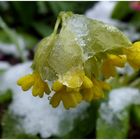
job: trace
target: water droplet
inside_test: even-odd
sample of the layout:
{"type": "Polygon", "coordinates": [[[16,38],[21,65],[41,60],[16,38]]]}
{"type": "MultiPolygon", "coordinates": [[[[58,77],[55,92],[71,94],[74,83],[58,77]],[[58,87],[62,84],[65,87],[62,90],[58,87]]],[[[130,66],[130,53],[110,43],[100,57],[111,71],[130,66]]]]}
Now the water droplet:
{"type": "Polygon", "coordinates": [[[48,96],[48,100],[51,100],[51,96],[48,96]]]}

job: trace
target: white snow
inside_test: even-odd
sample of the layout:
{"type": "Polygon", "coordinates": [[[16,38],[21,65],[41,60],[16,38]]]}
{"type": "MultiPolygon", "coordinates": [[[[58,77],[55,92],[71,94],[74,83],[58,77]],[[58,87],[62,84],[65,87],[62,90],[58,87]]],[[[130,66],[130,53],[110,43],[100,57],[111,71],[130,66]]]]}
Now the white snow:
{"type": "Polygon", "coordinates": [[[73,121],[77,116],[82,117],[83,117],[83,111],[90,105],[86,103],[84,103],[79,105],[77,108],[69,110],[65,110],[62,105],[62,104],[57,108],[55,109],[50,106],[47,95],[45,97],[41,98],[37,97],[33,97],[31,94],[31,91],[23,92],[20,87],[19,88],[16,84],[17,79],[22,76],[26,74],[31,72],[31,69],[29,68],[32,62],[28,62],[24,64],[19,64],[11,68],[4,74],[3,79],[3,83],[0,87],[2,91],[3,88],[3,90],[8,88],[12,89],[13,93],[13,101],[9,109],[16,115],[22,117],[21,122],[22,126],[24,129],[26,133],[32,134],[36,134],[40,133],[43,138],[46,138],[51,136],[52,135],[58,135],[63,133],[64,134],[71,130],[73,127],[73,121]],[[63,125],[63,122],[64,118],[67,123],[67,129],[63,128],[63,131],[60,127],[60,125],[63,125]]]}
{"type": "Polygon", "coordinates": [[[111,14],[113,10],[116,3],[117,2],[106,1],[102,1],[97,3],[92,7],[92,8],[86,11],[85,15],[90,18],[100,20],[106,23],[115,24],[117,24],[115,23],[117,22],[110,18],[111,16],[111,14]]]}
{"type": "Polygon", "coordinates": [[[125,116],[127,112],[124,110],[128,107],[133,104],[140,104],[140,91],[138,89],[126,87],[122,87],[124,88],[115,89],[110,92],[109,97],[109,101],[107,102],[103,102],[100,107],[99,111],[100,115],[100,117],[106,121],[106,122],[111,123],[113,122],[113,118],[116,117],[119,119],[121,119],[125,116]]]}
{"type": "Polygon", "coordinates": [[[6,54],[12,54],[16,56],[17,56],[18,53],[15,45],[14,44],[0,43],[0,51],[4,52],[6,54]]]}
{"type": "Polygon", "coordinates": [[[123,74],[124,75],[125,74],[130,75],[134,73],[134,69],[127,63],[126,62],[125,67],[121,68],[122,67],[116,67],[116,69],[119,74],[123,74]]]}
{"type": "Polygon", "coordinates": [[[0,61],[0,70],[6,70],[10,68],[12,66],[8,63],[3,61],[0,61]]]}
{"type": "MultiPolygon", "coordinates": [[[[0,42],[0,51],[6,54],[11,54],[18,57],[20,56],[20,54],[15,45],[13,44],[4,43],[0,42]]],[[[25,43],[24,45],[22,40],[18,40],[18,41],[20,45],[21,43],[20,48],[22,51],[24,56],[26,57],[27,55],[27,51],[25,51],[25,43]]]]}
{"type": "Polygon", "coordinates": [[[119,112],[126,108],[128,105],[135,104],[140,104],[140,91],[137,89],[133,88],[130,88],[126,87],[128,88],[122,88],[114,90],[110,93],[108,105],[109,105],[113,112],[119,112]]]}
{"type": "MultiPolygon", "coordinates": [[[[26,133],[35,134],[40,133],[43,138],[46,138],[51,136],[52,135],[58,135],[61,133],[65,134],[73,128],[73,122],[74,118],[79,117],[83,117],[83,113],[85,109],[90,105],[85,103],[80,104],[77,108],[69,110],[65,110],[62,105],[62,104],[57,108],[56,109],[52,108],[49,104],[48,97],[46,96],[43,98],[33,97],[31,94],[31,90],[24,92],[21,89],[21,88],[16,85],[16,81],[22,76],[31,72],[30,66],[32,62],[28,62],[23,64],[19,64],[13,67],[9,67],[9,69],[1,78],[2,83],[0,85],[0,90],[5,90],[8,88],[12,89],[13,93],[13,101],[11,104],[9,109],[16,115],[21,117],[22,119],[21,123],[26,133]],[[63,120],[65,119],[66,120],[68,124],[66,129],[60,129],[60,125],[63,125],[63,120]]],[[[118,89],[112,90],[109,96],[109,101],[106,103],[102,103],[99,112],[102,118],[110,123],[115,114],[116,115],[121,118],[126,113],[124,112],[120,114],[120,112],[130,105],[133,104],[140,104],[140,95],[139,90],[133,88],[129,88],[125,87],[118,89]]],[[[116,2],[108,2],[102,1],[98,3],[94,7],[90,9],[86,12],[86,16],[96,19],[101,20],[107,23],[110,23],[114,25],[118,24],[119,23],[114,20],[110,19],[110,15],[114,6],[116,2]]],[[[17,56],[17,53],[14,45],[2,44],[1,42],[0,46],[0,50],[2,50],[7,53],[12,53],[17,56]]]]}

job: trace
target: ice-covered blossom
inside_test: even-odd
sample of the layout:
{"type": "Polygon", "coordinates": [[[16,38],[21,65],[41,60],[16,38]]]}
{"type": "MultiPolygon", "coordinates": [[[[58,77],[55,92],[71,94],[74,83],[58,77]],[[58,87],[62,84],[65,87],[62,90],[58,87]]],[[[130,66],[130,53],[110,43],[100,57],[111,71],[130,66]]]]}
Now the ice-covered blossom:
{"type": "Polygon", "coordinates": [[[27,90],[33,86],[32,94],[35,96],[39,95],[42,98],[45,92],[49,93],[49,88],[47,84],[48,80],[52,82],[51,89],[55,92],[50,99],[50,103],[53,107],[57,107],[62,100],[65,108],[68,109],[77,106],[82,100],[89,101],[102,98],[104,97],[104,90],[109,89],[109,86],[103,80],[116,75],[116,67],[124,67],[125,63],[129,62],[132,67],[136,68],[140,68],[140,56],[139,58],[140,43],[138,42],[132,44],[126,36],[116,28],[99,21],[90,19],[82,15],[73,14],[72,12],[61,12],[58,17],[53,33],[48,37],[44,38],[38,45],[32,66],[33,70],[33,74],[30,74],[18,80],[18,84],[24,89],[22,90],[27,90]],[[58,26],[59,28],[61,23],[60,31],[58,31],[58,26]]]}

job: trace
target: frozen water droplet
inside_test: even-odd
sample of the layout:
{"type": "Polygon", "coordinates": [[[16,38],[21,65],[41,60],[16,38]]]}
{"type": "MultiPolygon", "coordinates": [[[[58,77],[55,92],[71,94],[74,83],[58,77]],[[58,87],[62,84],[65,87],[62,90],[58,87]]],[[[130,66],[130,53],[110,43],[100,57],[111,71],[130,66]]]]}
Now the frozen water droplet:
{"type": "Polygon", "coordinates": [[[51,100],[51,96],[48,96],[48,100],[51,100]]]}

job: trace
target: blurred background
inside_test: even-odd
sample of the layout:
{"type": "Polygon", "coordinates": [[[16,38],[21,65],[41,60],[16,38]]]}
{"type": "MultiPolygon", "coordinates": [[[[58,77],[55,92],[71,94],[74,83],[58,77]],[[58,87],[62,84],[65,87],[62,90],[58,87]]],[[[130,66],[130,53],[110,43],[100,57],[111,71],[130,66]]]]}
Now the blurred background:
{"type": "Polygon", "coordinates": [[[140,2],[130,1],[121,2],[97,1],[69,2],[59,1],[36,1],[32,2],[12,1],[0,1],[0,138],[140,138],[140,94],[139,90],[140,86],[140,72],[134,72],[132,68],[128,65],[123,69],[118,69],[118,75],[115,79],[111,79],[111,83],[113,88],[107,95],[109,95],[103,100],[80,104],[76,109],[65,110],[62,105],[56,109],[52,108],[49,104],[48,98],[47,96],[42,99],[38,98],[34,98],[31,94],[31,91],[24,93],[16,84],[17,79],[22,76],[31,71],[30,66],[34,55],[34,51],[38,42],[43,38],[49,35],[52,31],[57,17],[60,11],[71,11],[78,14],[83,14],[89,18],[96,19],[115,26],[125,33],[132,42],[140,40],[140,2]],[[125,85],[123,82],[126,78],[125,85]]]}

